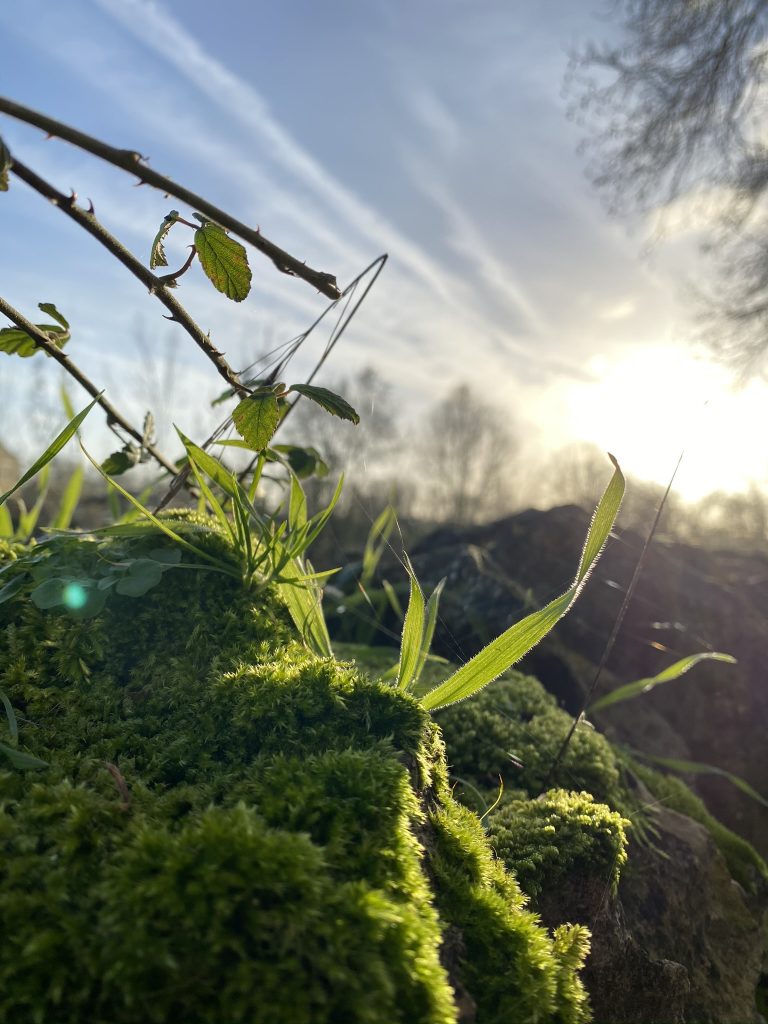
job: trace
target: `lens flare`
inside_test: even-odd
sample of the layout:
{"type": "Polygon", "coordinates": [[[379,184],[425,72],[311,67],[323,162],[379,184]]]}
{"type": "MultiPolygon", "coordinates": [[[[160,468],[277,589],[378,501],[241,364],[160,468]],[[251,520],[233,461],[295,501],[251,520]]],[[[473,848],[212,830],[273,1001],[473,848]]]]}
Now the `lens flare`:
{"type": "Polygon", "coordinates": [[[71,582],[64,587],[62,598],[63,603],[68,609],[77,610],[83,608],[87,602],[88,598],[86,589],[80,584],[75,582],[71,582]]]}

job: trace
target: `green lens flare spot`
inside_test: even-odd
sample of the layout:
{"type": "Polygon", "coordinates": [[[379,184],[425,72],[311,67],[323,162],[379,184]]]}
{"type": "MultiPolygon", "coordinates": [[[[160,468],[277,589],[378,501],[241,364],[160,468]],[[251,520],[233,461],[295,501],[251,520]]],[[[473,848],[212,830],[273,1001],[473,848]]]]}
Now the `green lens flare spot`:
{"type": "Polygon", "coordinates": [[[73,582],[65,585],[62,595],[62,602],[68,608],[74,610],[82,609],[87,604],[88,596],[86,589],[79,583],[73,582]]]}

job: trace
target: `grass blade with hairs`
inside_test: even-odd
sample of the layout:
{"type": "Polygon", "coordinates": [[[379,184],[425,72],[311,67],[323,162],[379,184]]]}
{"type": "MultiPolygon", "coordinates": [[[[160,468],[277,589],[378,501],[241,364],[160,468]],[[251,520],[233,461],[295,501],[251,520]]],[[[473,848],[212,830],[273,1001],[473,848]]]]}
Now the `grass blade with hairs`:
{"type": "Polygon", "coordinates": [[[428,710],[432,711],[468,698],[495,679],[518,661],[540,641],[568,611],[578,596],[605,544],[615,521],[625,491],[625,480],[617,461],[611,456],[615,468],[614,473],[597,507],[587,535],[575,579],[567,591],[540,610],[522,619],[489,644],[448,679],[423,696],[420,703],[428,710]]]}
{"type": "Polygon", "coordinates": [[[658,685],[677,679],[686,673],[697,664],[704,660],[714,660],[733,664],[737,663],[735,658],[731,655],[719,652],[703,652],[698,654],[688,656],[676,662],[653,677],[640,679],[624,685],[595,701],[588,710],[592,712],[603,710],[611,706],[647,693],[658,685]]]}

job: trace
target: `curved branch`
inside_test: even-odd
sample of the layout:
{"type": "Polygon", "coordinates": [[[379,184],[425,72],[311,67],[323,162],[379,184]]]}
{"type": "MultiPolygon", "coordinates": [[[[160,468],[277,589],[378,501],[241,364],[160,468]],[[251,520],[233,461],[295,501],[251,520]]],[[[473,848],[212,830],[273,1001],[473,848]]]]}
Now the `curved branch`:
{"type": "Polygon", "coordinates": [[[94,398],[107,415],[108,424],[116,424],[137,441],[158,462],[160,466],[175,476],[178,468],[152,445],[145,443],[142,433],[135,429],[103,395],[93,383],[63,351],[59,349],[47,334],[26,318],[0,296],[0,312],[19,328],[29,335],[38,347],[62,366],[67,373],[74,379],[94,398]]]}
{"type": "Polygon", "coordinates": [[[34,110],[0,96],[0,112],[37,127],[54,137],[58,137],[90,153],[139,178],[140,182],[156,188],[188,204],[204,215],[249,243],[266,255],[281,272],[303,279],[328,298],[334,300],[340,298],[340,292],[334,275],[312,269],[277,246],[262,235],[258,229],[253,229],[212,204],[200,196],[146,166],[140,153],[110,146],[93,137],[34,110]]]}
{"type": "Polygon", "coordinates": [[[185,309],[169,291],[163,278],[155,275],[147,268],[101,225],[92,212],[76,205],[76,195],[66,196],[19,161],[12,157],[11,169],[14,174],[60,209],[94,237],[155,295],[171,314],[171,319],[179,323],[216,367],[219,373],[242,398],[250,392],[243,387],[238,376],[225,359],[222,353],[213,346],[208,335],[198,326],[185,309]]]}

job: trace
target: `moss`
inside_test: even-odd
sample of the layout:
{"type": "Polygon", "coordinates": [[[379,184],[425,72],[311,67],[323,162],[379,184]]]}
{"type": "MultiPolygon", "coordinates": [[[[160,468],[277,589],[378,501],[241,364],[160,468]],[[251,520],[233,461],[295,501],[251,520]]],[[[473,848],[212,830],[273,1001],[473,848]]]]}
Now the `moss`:
{"type": "Polygon", "coordinates": [[[503,778],[506,790],[522,790],[537,797],[547,786],[590,792],[597,799],[617,808],[623,800],[617,760],[609,743],[602,735],[587,727],[578,727],[561,763],[550,778],[550,769],[573,719],[558,707],[554,699],[535,678],[510,670],[470,700],[438,712],[436,716],[445,737],[451,773],[486,791],[497,791],[499,776],[503,778]],[[510,759],[510,755],[523,764],[519,768],[510,759]]]}
{"type": "Polygon", "coordinates": [[[571,874],[597,874],[616,890],[621,869],[626,861],[626,829],[631,823],[602,804],[596,803],[590,794],[551,790],[536,800],[517,800],[508,802],[489,817],[488,831],[492,846],[516,876],[523,890],[535,901],[544,890],[556,887],[571,874]]]}
{"type": "Polygon", "coordinates": [[[692,792],[683,780],[633,762],[632,769],[649,789],[653,795],[671,809],[692,818],[708,830],[727,863],[731,875],[746,891],[754,893],[765,886],[768,881],[768,865],[749,842],[730,830],[710,814],[702,800],[692,792]]]}
{"type": "MultiPolygon", "coordinates": [[[[110,594],[102,613],[86,622],[62,610],[39,610],[21,593],[0,606],[0,682],[20,717],[21,746],[49,763],[37,773],[0,772],[0,1018],[51,1024],[134,1024],[135,1020],[279,1024],[456,1024],[453,982],[458,977],[480,1009],[477,1024],[513,1019],[521,1024],[575,1024],[588,1018],[578,975],[586,940],[578,929],[551,937],[527,909],[516,881],[493,856],[478,820],[451,799],[440,732],[413,698],[365,677],[355,666],[312,656],[301,647],[275,589],[246,592],[234,580],[213,572],[173,569],[141,599],[110,594]],[[465,955],[449,969],[440,959],[448,927],[462,929],[465,955]]],[[[202,532],[195,541],[222,547],[223,537],[202,532]]],[[[92,546],[72,556],[81,569],[92,555],[92,546]]]]}
{"type": "Polygon", "coordinates": [[[511,1021],[549,1020],[572,1024],[590,1020],[587,996],[577,974],[589,949],[588,931],[578,926],[561,930],[553,945],[534,914],[525,910],[526,898],[514,878],[492,854],[478,817],[454,802],[448,802],[431,816],[436,835],[436,847],[430,860],[437,884],[437,903],[441,918],[461,932],[467,953],[463,979],[477,1003],[478,1021],[484,1024],[506,1024],[511,1021]]]}

